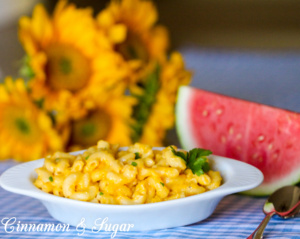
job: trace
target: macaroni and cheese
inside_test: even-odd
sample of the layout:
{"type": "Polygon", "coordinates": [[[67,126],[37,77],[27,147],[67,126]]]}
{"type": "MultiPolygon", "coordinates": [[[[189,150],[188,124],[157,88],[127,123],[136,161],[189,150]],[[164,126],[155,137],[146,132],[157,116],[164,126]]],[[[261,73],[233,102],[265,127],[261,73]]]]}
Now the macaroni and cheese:
{"type": "MultiPolygon", "coordinates": [[[[77,155],[73,155],[66,153],[58,152],[46,157],[43,166],[36,169],[38,176],[34,183],[39,188],[44,191],[59,196],[84,201],[106,204],[124,204],[122,205],[151,203],[181,198],[205,192],[216,188],[220,186],[222,179],[219,172],[210,170],[200,175],[194,174],[182,158],[174,154],[175,145],[167,147],[162,150],[153,150],[150,146],[138,143],[128,147],[128,149],[119,151],[118,145],[110,144],[105,141],[99,141],[97,145],[88,149],[81,154],[77,155]]],[[[188,152],[181,151],[185,154],[188,152]]]]}

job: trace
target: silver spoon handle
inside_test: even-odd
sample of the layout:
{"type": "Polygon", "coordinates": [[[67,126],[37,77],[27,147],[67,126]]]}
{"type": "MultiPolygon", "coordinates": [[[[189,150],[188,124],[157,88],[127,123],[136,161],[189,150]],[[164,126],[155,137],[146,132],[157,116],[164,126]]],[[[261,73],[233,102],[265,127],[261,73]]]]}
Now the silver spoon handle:
{"type": "Polygon", "coordinates": [[[263,220],[257,228],[247,239],[261,239],[263,238],[263,234],[264,230],[266,227],[268,223],[271,218],[275,213],[276,212],[271,212],[267,214],[266,214],[265,218],[263,220]]]}

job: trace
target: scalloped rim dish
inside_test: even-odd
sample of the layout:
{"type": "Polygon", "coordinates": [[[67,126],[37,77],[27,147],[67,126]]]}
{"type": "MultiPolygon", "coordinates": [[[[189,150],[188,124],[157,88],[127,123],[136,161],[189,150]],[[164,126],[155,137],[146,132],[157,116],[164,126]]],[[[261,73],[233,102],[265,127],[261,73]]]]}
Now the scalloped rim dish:
{"type": "MultiPolygon", "coordinates": [[[[44,192],[34,186],[33,181],[37,176],[33,169],[43,166],[43,159],[25,163],[15,166],[5,171],[0,178],[0,185],[6,190],[15,193],[24,195],[38,199],[44,204],[51,216],[59,221],[76,227],[84,217],[86,228],[92,229],[96,229],[96,221],[107,217],[109,224],[133,224],[134,226],[130,231],[154,230],[182,226],[198,222],[205,219],[211,215],[222,198],[227,195],[252,189],[258,186],[263,180],[263,174],[256,168],[248,164],[235,160],[214,155],[210,155],[209,158],[213,169],[220,172],[223,179],[222,185],[218,188],[204,193],[184,198],[154,203],[138,205],[110,205],[93,203],[74,200],[56,196],[44,192]]],[[[75,155],[83,152],[83,150],[71,153],[75,155]]]]}

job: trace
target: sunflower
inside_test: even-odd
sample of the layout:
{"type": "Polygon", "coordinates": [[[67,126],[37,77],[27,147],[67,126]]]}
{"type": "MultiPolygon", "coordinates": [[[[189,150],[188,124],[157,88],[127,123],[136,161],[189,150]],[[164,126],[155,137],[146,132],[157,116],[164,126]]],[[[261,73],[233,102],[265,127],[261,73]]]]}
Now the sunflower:
{"type": "Polygon", "coordinates": [[[134,127],[135,131],[134,139],[143,143],[155,146],[159,146],[163,145],[163,139],[165,138],[166,132],[174,126],[175,116],[174,107],[176,100],[177,91],[180,85],[187,85],[190,81],[191,73],[185,69],[183,58],[179,53],[175,52],[170,55],[170,60],[160,68],[159,68],[146,79],[143,92],[139,97],[140,99],[139,104],[135,107],[134,116],[137,120],[137,122],[134,127]]]}
{"type": "Polygon", "coordinates": [[[32,18],[26,17],[22,17],[19,22],[19,38],[25,49],[27,55],[30,77],[29,85],[32,90],[32,94],[35,99],[44,99],[44,108],[54,110],[59,114],[66,111],[73,117],[80,117],[86,113],[85,108],[86,101],[90,95],[100,95],[104,100],[110,96],[110,93],[115,94],[124,91],[124,84],[121,83],[128,73],[127,66],[123,63],[123,59],[119,54],[115,53],[109,41],[105,36],[98,28],[90,8],[82,9],[78,9],[72,4],[68,4],[65,0],[60,0],[57,5],[52,16],[49,16],[43,6],[39,4],[35,8],[33,12],[32,18]]]}
{"type": "Polygon", "coordinates": [[[99,101],[81,118],[72,121],[71,126],[71,135],[70,139],[69,146],[71,150],[89,147],[96,144],[98,140],[102,139],[111,142],[109,143],[119,144],[123,146],[128,145],[132,143],[131,139],[132,131],[131,127],[132,121],[131,117],[133,105],[135,104],[135,99],[132,97],[123,95],[118,97],[113,97],[109,100],[105,102],[99,101]]]}
{"type": "Polygon", "coordinates": [[[157,25],[158,14],[153,2],[141,0],[112,0],[108,7],[99,13],[97,17],[99,28],[103,30],[109,40],[114,47],[115,51],[119,53],[127,64],[131,72],[128,81],[129,93],[137,97],[138,103],[134,106],[133,113],[134,124],[132,137],[133,141],[141,141],[148,144],[157,145],[161,145],[167,129],[173,128],[174,120],[174,105],[177,89],[180,84],[186,84],[190,76],[184,69],[181,57],[175,54],[171,57],[171,61],[167,63],[168,36],[167,31],[163,26],[157,25]],[[174,74],[170,77],[167,72],[171,68],[175,70],[174,74]],[[179,62],[175,63],[175,59],[180,58],[179,62]],[[169,82],[167,88],[165,82],[169,82]],[[183,80],[181,74],[185,75],[183,80]],[[177,72],[180,75],[176,76],[177,72]]]}
{"type": "Polygon", "coordinates": [[[151,1],[135,0],[112,0],[108,7],[99,13],[97,17],[97,21],[99,26],[104,32],[110,41],[114,45],[114,49],[121,55],[128,65],[131,71],[129,83],[135,83],[139,80],[147,75],[152,70],[153,62],[164,62],[166,59],[166,52],[168,45],[168,37],[167,30],[162,26],[156,24],[158,16],[157,11],[154,5],[151,1]]]}
{"type": "Polygon", "coordinates": [[[53,127],[50,117],[44,112],[39,109],[31,100],[29,96],[23,79],[18,79],[14,81],[10,78],[6,78],[5,83],[0,86],[0,140],[1,144],[0,151],[0,158],[3,159],[12,158],[24,161],[36,159],[44,156],[49,152],[59,150],[61,150],[63,145],[60,137],[53,127]]]}

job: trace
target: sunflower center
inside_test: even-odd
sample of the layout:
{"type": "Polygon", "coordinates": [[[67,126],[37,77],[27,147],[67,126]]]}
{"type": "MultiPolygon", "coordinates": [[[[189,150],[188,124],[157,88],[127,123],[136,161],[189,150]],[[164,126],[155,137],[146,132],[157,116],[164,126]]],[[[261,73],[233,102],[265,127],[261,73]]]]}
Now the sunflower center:
{"type": "Polygon", "coordinates": [[[72,126],[72,130],[71,143],[77,145],[88,146],[95,145],[99,139],[106,139],[111,129],[111,118],[106,112],[102,111],[98,111],[92,113],[87,117],[83,119],[73,122],[72,126]]]}
{"type": "Polygon", "coordinates": [[[145,62],[148,61],[148,53],[145,45],[142,40],[138,35],[131,32],[129,32],[125,41],[121,43],[116,46],[116,50],[127,60],[141,60],[145,62]]]}
{"type": "Polygon", "coordinates": [[[85,122],[87,123],[83,125],[81,130],[82,132],[81,131],[82,135],[83,135],[87,137],[88,137],[92,136],[96,129],[95,124],[94,124],[91,122],[85,122]]]}
{"type": "Polygon", "coordinates": [[[25,119],[21,118],[17,118],[15,121],[15,123],[19,131],[24,134],[29,134],[30,132],[30,127],[28,123],[25,119]]]}
{"type": "Polygon", "coordinates": [[[89,60],[77,49],[71,46],[60,44],[51,44],[46,50],[47,59],[48,59],[45,70],[47,75],[47,81],[50,86],[53,90],[60,90],[64,89],[69,90],[73,92],[77,91],[84,87],[88,83],[91,73],[89,60]]]}
{"type": "Polygon", "coordinates": [[[59,64],[61,69],[60,69],[63,74],[67,75],[71,73],[72,69],[72,65],[70,60],[66,58],[62,58],[61,57],[60,62],[59,64]]]}
{"type": "Polygon", "coordinates": [[[2,126],[3,127],[8,130],[9,130],[9,134],[17,140],[20,141],[30,143],[34,143],[40,140],[41,134],[41,132],[36,121],[36,116],[33,112],[33,114],[26,112],[32,109],[25,109],[18,106],[11,105],[7,105],[3,111],[2,113],[2,117],[0,121],[2,126]]]}

